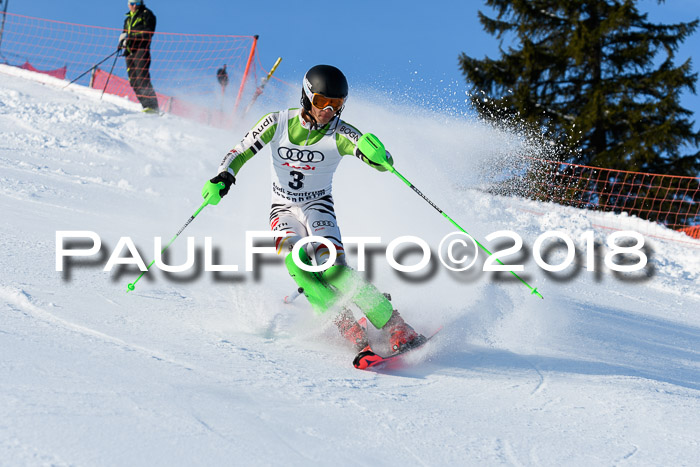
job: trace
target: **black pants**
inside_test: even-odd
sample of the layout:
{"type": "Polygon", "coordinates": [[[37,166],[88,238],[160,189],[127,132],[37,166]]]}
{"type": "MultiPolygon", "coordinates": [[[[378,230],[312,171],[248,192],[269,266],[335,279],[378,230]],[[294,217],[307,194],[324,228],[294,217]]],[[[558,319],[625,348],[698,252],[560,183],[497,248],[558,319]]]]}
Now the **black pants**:
{"type": "Polygon", "coordinates": [[[130,84],[133,89],[143,108],[150,108],[158,111],[158,104],[155,92],[152,85],[149,71],[151,60],[149,48],[148,49],[134,50],[129,55],[125,57],[130,84]]]}

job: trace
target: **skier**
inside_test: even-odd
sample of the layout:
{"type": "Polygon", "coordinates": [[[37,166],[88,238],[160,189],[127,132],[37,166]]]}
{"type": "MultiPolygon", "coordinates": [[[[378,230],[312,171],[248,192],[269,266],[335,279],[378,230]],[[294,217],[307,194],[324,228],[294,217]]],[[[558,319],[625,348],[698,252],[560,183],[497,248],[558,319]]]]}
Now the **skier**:
{"type": "MultiPolygon", "coordinates": [[[[352,155],[380,171],[387,170],[364,157],[357,144],[363,133],[339,118],[348,97],[348,83],[341,70],[329,65],[317,65],[308,70],[302,82],[301,107],[270,113],[264,116],[224,158],[215,177],[205,184],[202,196],[226,195],[243,165],[267,145],[271,148],[273,171],[270,228],[285,235],[275,241],[278,254],[283,255],[286,267],[315,310],[322,313],[330,309],[342,299],[352,301],[376,328],[388,330],[390,347],[396,353],[423,343],[426,337],[416,333],[393,308],[387,297],[346,264],[342,240],[335,213],[332,195],[332,178],[343,156],[352,155]],[[296,265],[291,250],[300,239],[311,235],[323,237],[332,243],[337,253],[336,262],[322,273],[307,272],[296,265]],[[226,187],[220,188],[220,181],[226,187]]],[[[351,310],[343,306],[335,321],[342,335],[353,343],[357,351],[369,350],[369,343],[365,329],[356,320],[351,310]]],[[[309,243],[309,253],[303,247],[299,251],[299,261],[312,266],[311,256],[319,266],[329,258],[329,249],[322,243],[309,243]]],[[[391,154],[386,152],[387,161],[392,164],[391,154]]]]}
{"type": "Polygon", "coordinates": [[[150,48],[152,37],[156,27],[156,18],[152,11],[145,6],[143,0],[128,0],[129,11],[124,21],[123,31],[119,38],[118,48],[124,50],[123,54],[125,58],[130,85],[134,91],[143,108],[143,112],[150,113],[158,113],[158,104],[157,97],[151,82],[150,71],[151,59],[150,48]]]}

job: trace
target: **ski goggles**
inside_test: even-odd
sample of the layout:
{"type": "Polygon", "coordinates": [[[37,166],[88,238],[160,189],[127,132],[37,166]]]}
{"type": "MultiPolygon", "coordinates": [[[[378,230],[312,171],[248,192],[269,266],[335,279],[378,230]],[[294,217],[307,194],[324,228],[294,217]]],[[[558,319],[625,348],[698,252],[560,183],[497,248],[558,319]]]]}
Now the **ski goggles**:
{"type": "Polygon", "coordinates": [[[329,108],[336,112],[342,109],[345,102],[345,98],[333,98],[327,97],[321,94],[315,93],[311,97],[311,102],[313,106],[319,109],[324,110],[329,108]]]}

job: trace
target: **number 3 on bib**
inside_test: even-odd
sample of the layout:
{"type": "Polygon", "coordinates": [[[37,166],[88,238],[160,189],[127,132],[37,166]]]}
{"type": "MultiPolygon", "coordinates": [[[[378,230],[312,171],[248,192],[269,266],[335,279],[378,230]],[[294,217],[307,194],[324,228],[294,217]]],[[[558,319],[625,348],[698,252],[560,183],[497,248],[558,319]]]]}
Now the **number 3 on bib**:
{"type": "Polygon", "coordinates": [[[304,174],[298,171],[292,171],[291,170],[290,175],[293,179],[294,180],[288,183],[289,187],[295,190],[300,190],[303,186],[303,184],[304,174]]]}

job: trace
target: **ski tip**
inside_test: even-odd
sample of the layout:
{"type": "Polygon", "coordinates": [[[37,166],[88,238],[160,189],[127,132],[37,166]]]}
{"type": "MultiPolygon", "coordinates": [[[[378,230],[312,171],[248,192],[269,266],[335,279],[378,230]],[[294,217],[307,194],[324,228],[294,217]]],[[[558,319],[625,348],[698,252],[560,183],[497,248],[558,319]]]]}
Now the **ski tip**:
{"type": "Polygon", "coordinates": [[[376,354],[372,350],[367,350],[361,352],[357,354],[353,362],[354,367],[358,369],[366,369],[384,360],[384,358],[376,354]]]}
{"type": "Polygon", "coordinates": [[[536,296],[542,299],[544,298],[539,292],[537,289],[538,288],[533,288],[531,294],[536,296]]]}

